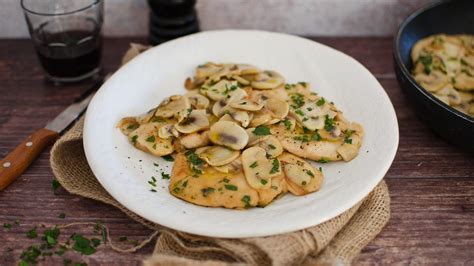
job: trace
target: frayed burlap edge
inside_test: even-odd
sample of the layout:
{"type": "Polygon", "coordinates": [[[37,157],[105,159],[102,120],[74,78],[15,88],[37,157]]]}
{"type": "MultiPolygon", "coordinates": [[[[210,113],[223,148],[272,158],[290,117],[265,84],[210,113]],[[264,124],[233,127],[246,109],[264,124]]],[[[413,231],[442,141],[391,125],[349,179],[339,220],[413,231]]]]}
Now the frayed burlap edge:
{"type": "Polygon", "coordinates": [[[349,264],[360,252],[382,229],[388,221],[390,216],[390,200],[387,187],[384,180],[362,201],[344,213],[322,224],[299,231],[275,236],[243,239],[227,239],[211,238],[196,236],[172,230],[146,220],[127,209],[113,198],[99,183],[89,167],[84,153],[82,139],[83,117],[71,130],[58,140],[51,151],[51,166],[54,174],[63,187],[71,193],[103,202],[116,207],[138,222],[160,232],[152,255],[144,261],[144,265],[194,265],[198,262],[208,265],[294,265],[298,264],[311,265],[322,265],[349,264]]]}

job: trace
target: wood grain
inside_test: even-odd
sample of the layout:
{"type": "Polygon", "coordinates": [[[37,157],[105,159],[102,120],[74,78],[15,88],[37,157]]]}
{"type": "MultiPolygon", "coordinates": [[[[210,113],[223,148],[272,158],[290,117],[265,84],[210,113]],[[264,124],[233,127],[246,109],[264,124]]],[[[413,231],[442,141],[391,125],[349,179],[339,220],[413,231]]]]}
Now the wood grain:
{"type": "MultiPolygon", "coordinates": [[[[316,40],[347,53],[365,65],[378,79],[392,100],[397,113],[400,130],[400,144],[396,158],[386,177],[392,197],[392,217],[388,225],[376,239],[369,244],[355,262],[356,265],[393,264],[418,264],[465,265],[474,264],[474,185],[474,157],[450,146],[419,121],[407,98],[402,94],[394,77],[392,66],[392,38],[316,38],[316,40]]],[[[46,150],[18,180],[0,194],[0,225],[20,219],[20,225],[7,230],[0,227],[0,265],[12,265],[17,261],[22,250],[35,242],[26,238],[25,233],[35,225],[41,223],[52,225],[80,221],[101,221],[108,225],[115,240],[123,234],[130,239],[143,239],[151,232],[122,213],[115,208],[70,194],[60,188],[55,196],[51,189],[52,174],[49,165],[49,155],[46,150]],[[56,216],[61,212],[67,213],[64,220],[56,216]]],[[[87,83],[56,87],[44,81],[31,43],[26,40],[1,40],[0,45],[0,158],[2,158],[34,130],[43,126],[82,93],[87,87],[87,83]]],[[[92,256],[81,258],[91,265],[136,265],[152,251],[149,246],[135,254],[119,254],[107,248],[102,248],[92,256]]],[[[105,73],[115,69],[130,41],[140,41],[140,39],[105,39],[103,60],[105,73]]],[[[92,229],[79,227],[65,231],[65,236],[74,232],[90,234],[92,229]]],[[[47,265],[62,265],[62,259],[54,256],[41,264],[47,265]]],[[[79,260],[79,256],[72,259],[79,260]]]]}

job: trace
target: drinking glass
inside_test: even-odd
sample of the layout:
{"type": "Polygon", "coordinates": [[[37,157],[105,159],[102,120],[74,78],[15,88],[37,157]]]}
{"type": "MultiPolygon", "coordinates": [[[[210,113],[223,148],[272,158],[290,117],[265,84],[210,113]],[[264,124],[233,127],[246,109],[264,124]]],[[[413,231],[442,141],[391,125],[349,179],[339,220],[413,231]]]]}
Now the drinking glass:
{"type": "Polygon", "coordinates": [[[101,52],[102,48],[101,28],[103,21],[103,0],[21,0],[21,5],[23,9],[30,34],[32,39],[40,62],[47,78],[55,82],[77,82],[93,76],[98,76],[100,69],[101,52]]]}

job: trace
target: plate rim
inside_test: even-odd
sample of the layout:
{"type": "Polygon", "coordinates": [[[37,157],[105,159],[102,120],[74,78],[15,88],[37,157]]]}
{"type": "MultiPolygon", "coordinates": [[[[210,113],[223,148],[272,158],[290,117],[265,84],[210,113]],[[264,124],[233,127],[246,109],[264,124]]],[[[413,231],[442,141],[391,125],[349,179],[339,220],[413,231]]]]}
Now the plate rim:
{"type": "MultiPolygon", "coordinates": [[[[236,238],[259,237],[274,235],[296,231],[321,224],[342,214],[359,203],[381,182],[391,166],[396,156],[399,144],[399,130],[398,119],[392,102],[386,91],[380,83],[366,67],[352,57],[342,52],[331,47],[309,39],[288,34],[257,30],[237,30],[230,29],[226,30],[222,30],[204,31],[179,38],[165,43],[155,47],[139,55],[134,59],[145,56],[150,50],[173,45],[174,42],[194,38],[199,35],[226,33],[249,34],[261,34],[278,35],[302,40],[316,44],[342,55],[348,59],[353,61],[362,71],[366,72],[371,79],[377,83],[389,105],[387,110],[391,113],[390,117],[394,126],[393,132],[394,136],[394,144],[388,152],[388,159],[379,171],[379,178],[375,178],[368,182],[364,190],[356,191],[351,200],[347,200],[344,204],[338,204],[327,213],[327,215],[318,219],[305,219],[306,221],[298,224],[298,226],[292,226],[290,230],[287,227],[276,230],[274,229],[269,232],[261,231],[258,233],[228,233],[221,232],[211,233],[207,230],[188,230],[188,228],[176,228],[170,223],[166,224],[154,222],[153,219],[149,219],[146,211],[138,210],[132,206],[134,204],[121,195],[116,195],[108,183],[97,174],[98,170],[93,165],[91,161],[93,156],[91,152],[92,148],[91,140],[88,136],[89,121],[91,120],[89,111],[86,112],[83,135],[83,145],[87,161],[92,171],[99,182],[110,195],[127,209],[148,221],[152,222],[171,229],[202,236],[224,238],[236,238]]],[[[96,98],[103,93],[102,87],[108,82],[105,82],[91,101],[90,105],[94,106],[96,98]]],[[[111,77],[116,76],[116,71],[111,77]]],[[[128,68],[126,65],[120,68],[128,68]]]]}

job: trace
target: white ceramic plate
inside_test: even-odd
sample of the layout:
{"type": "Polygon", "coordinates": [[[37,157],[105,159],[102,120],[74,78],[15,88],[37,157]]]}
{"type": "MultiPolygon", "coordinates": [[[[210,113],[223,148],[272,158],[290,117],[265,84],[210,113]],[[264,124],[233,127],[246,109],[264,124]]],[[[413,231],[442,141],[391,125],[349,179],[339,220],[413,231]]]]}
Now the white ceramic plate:
{"type": "Polygon", "coordinates": [[[199,235],[233,238],[265,236],[303,229],[329,220],[353,206],[367,195],[381,180],[389,168],[394,158],[398,144],[398,126],[393,106],[384,90],[370,72],[354,59],[336,50],[306,39],[283,34],[255,31],[228,30],[199,33],[162,44],[138,56],[115,73],[100,89],[91,102],[87,112],[84,131],[84,147],[89,164],[103,187],[116,199],[130,210],[151,221],[170,228],[199,235]],[[169,180],[161,180],[160,171],[170,172],[173,164],[134,148],[115,126],[122,117],[138,115],[158,105],[162,99],[173,94],[181,94],[185,92],[183,85],[185,78],[193,75],[196,66],[206,61],[245,63],[253,64],[259,67],[278,71],[290,82],[306,81],[311,83],[313,90],[335,102],[349,120],[361,123],[366,130],[359,156],[349,163],[341,162],[315,165],[322,166],[325,179],[321,191],[304,196],[298,197],[288,194],[264,208],[254,208],[243,211],[200,207],[175,198],[167,190],[169,180]],[[157,193],[151,192],[147,181],[154,175],[158,180],[157,193]]]}

